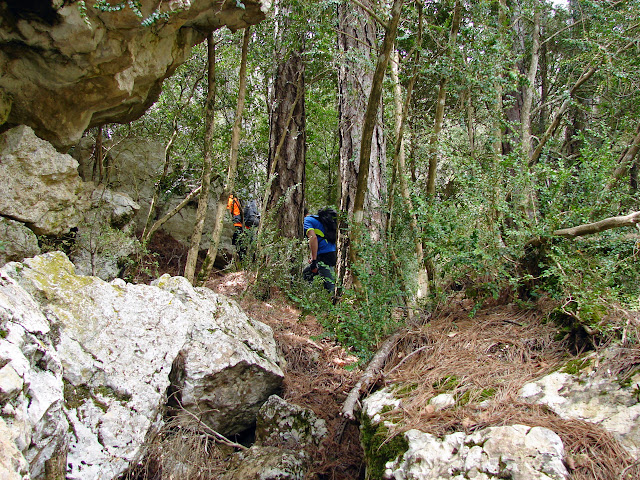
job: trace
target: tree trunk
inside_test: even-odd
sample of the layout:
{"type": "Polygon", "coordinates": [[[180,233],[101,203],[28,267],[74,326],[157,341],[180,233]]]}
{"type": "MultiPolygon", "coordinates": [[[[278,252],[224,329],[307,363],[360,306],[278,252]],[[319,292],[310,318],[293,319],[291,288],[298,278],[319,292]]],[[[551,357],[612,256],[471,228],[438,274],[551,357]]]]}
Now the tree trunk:
{"type": "MultiPolygon", "coordinates": [[[[339,155],[340,183],[341,188],[339,209],[349,221],[353,216],[353,212],[359,167],[358,160],[367,100],[373,81],[373,71],[369,66],[372,53],[376,51],[376,23],[363,9],[349,1],[344,1],[337,5],[338,21],[338,49],[341,60],[338,71],[339,155]]],[[[385,186],[384,175],[386,160],[382,113],[380,110],[373,131],[370,164],[368,179],[369,189],[365,197],[364,209],[368,214],[364,224],[374,239],[378,238],[383,225],[381,204],[385,186]]],[[[349,237],[343,234],[341,228],[338,240],[338,250],[337,275],[341,283],[347,285],[351,283],[348,266],[349,237]]]]}
{"type": "Polygon", "coordinates": [[[293,53],[279,65],[274,86],[273,110],[270,121],[269,188],[269,195],[265,204],[265,208],[281,235],[286,238],[303,238],[302,225],[304,205],[306,146],[304,88],[304,63],[301,53],[293,53]]]}
{"type": "MultiPolygon", "coordinates": [[[[349,258],[351,266],[355,264],[358,258],[358,246],[362,233],[364,213],[365,195],[368,189],[368,183],[373,134],[377,121],[378,110],[381,98],[384,76],[392,51],[402,10],[403,0],[394,0],[390,11],[391,17],[387,26],[383,43],[377,62],[364,120],[359,161],[359,172],[354,201],[352,232],[349,258]]],[[[358,290],[362,286],[354,275],[354,285],[358,290]]]]}
{"type": "MultiPolygon", "coordinates": [[[[399,68],[399,56],[396,49],[391,69],[394,88],[394,96],[396,111],[396,144],[394,154],[394,176],[399,179],[400,191],[406,211],[410,212],[410,225],[414,242],[414,247],[418,269],[418,289],[415,295],[419,298],[426,296],[428,289],[428,280],[427,273],[424,267],[424,256],[422,243],[418,226],[417,217],[413,212],[413,208],[407,176],[403,136],[404,136],[404,126],[406,122],[411,102],[413,88],[417,79],[420,60],[420,50],[422,42],[422,10],[419,5],[419,20],[417,42],[418,48],[415,49],[415,57],[412,61],[414,67],[407,88],[404,105],[401,98],[402,94],[398,72],[399,68]]],[[[393,198],[393,188],[390,188],[388,212],[392,212],[393,198]]]]}
{"type": "Polygon", "coordinates": [[[187,280],[193,284],[201,239],[208,208],[209,195],[212,165],[212,150],[214,127],[215,79],[215,46],[212,32],[207,36],[208,58],[208,79],[207,84],[208,88],[205,109],[205,129],[201,189],[196,216],[196,220],[186,261],[184,275],[187,280]]]}
{"type": "MultiPolygon", "coordinates": [[[[438,93],[436,103],[436,109],[433,133],[432,134],[429,141],[429,162],[427,186],[427,195],[431,197],[435,197],[436,189],[437,154],[439,137],[443,125],[444,111],[446,103],[446,90],[448,78],[442,77],[439,83],[438,93]]],[[[452,52],[456,44],[461,18],[461,5],[460,0],[456,0],[454,8],[453,16],[448,45],[449,51],[452,52]]]]}
{"type": "Polygon", "coordinates": [[[522,147],[527,158],[531,157],[532,147],[532,130],[531,113],[535,90],[536,90],[536,78],[538,70],[540,45],[540,18],[541,14],[539,9],[535,10],[533,22],[532,45],[531,59],[527,75],[527,83],[524,89],[521,116],[521,131],[522,147]]]}
{"type": "Polygon", "coordinates": [[[228,197],[233,190],[238,164],[238,152],[241,133],[242,119],[244,108],[246,93],[246,70],[248,49],[249,41],[251,36],[249,26],[244,30],[239,77],[238,95],[236,111],[232,134],[229,163],[226,182],[223,191],[218,199],[214,225],[211,237],[210,244],[201,272],[199,276],[203,281],[207,279],[210,274],[217,255],[219,245],[222,231],[224,214],[228,197]]]}
{"type": "Polygon", "coordinates": [[[178,133],[178,128],[177,119],[174,118],[173,125],[173,131],[171,136],[164,149],[164,160],[163,171],[155,186],[154,193],[150,203],[145,224],[142,235],[142,242],[145,243],[149,240],[152,234],[155,230],[151,229],[151,220],[156,217],[156,213],[157,203],[160,196],[160,189],[163,184],[168,174],[171,156],[170,155],[175,139],[178,133]]]}
{"type": "MultiPolygon", "coordinates": [[[[612,178],[606,187],[607,191],[611,190],[622,177],[634,164],[634,159],[640,149],[640,122],[635,132],[635,136],[631,144],[623,151],[618,160],[618,165],[612,175],[612,178]]],[[[633,175],[630,181],[633,182],[633,175]]]]}

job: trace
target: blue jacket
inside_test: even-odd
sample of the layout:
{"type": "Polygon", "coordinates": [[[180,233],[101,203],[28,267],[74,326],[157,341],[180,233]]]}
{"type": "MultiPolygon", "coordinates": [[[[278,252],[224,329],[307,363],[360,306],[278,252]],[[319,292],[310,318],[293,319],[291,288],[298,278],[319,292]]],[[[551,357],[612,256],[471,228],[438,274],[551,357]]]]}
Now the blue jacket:
{"type": "Polygon", "coordinates": [[[308,215],[304,218],[303,229],[304,227],[305,236],[309,230],[314,230],[318,238],[318,254],[328,253],[336,251],[336,244],[328,242],[325,238],[325,234],[323,225],[317,217],[313,215],[308,215]]]}

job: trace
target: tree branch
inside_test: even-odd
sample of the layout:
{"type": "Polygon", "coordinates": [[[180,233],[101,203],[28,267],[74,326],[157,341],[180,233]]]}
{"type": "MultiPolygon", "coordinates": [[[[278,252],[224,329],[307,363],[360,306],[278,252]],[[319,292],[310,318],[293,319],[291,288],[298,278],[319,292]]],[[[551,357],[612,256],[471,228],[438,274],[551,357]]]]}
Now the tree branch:
{"type": "Polygon", "coordinates": [[[640,224],[640,211],[624,216],[611,217],[594,223],[581,225],[575,227],[557,230],[553,232],[553,235],[562,236],[567,238],[571,238],[598,233],[610,229],[630,226],[634,226],[640,224]]]}

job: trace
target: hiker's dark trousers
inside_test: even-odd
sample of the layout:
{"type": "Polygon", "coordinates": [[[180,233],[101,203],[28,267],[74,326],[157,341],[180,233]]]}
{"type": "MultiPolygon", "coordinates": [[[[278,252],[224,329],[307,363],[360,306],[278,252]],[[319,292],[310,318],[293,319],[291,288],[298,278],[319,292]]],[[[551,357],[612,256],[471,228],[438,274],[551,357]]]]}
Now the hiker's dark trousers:
{"type": "Polygon", "coordinates": [[[317,255],[318,267],[318,274],[313,274],[310,270],[310,266],[308,266],[304,269],[303,274],[304,278],[312,282],[315,275],[320,275],[324,281],[323,283],[324,287],[328,292],[333,293],[335,288],[334,271],[333,271],[336,264],[337,257],[336,252],[329,252],[317,255]]]}

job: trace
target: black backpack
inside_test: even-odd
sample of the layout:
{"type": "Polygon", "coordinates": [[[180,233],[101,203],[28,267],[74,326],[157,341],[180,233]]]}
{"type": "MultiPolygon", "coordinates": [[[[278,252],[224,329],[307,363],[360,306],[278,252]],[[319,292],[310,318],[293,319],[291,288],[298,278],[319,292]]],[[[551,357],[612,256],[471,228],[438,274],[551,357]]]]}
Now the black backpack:
{"type": "Polygon", "coordinates": [[[325,236],[325,239],[330,243],[335,244],[337,239],[337,214],[335,210],[331,208],[327,207],[318,211],[316,218],[322,223],[325,236]]]}
{"type": "Polygon", "coordinates": [[[244,219],[244,225],[247,227],[251,227],[258,226],[260,222],[260,213],[257,207],[256,200],[251,200],[246,206],[243,213],[244,219]]]}

